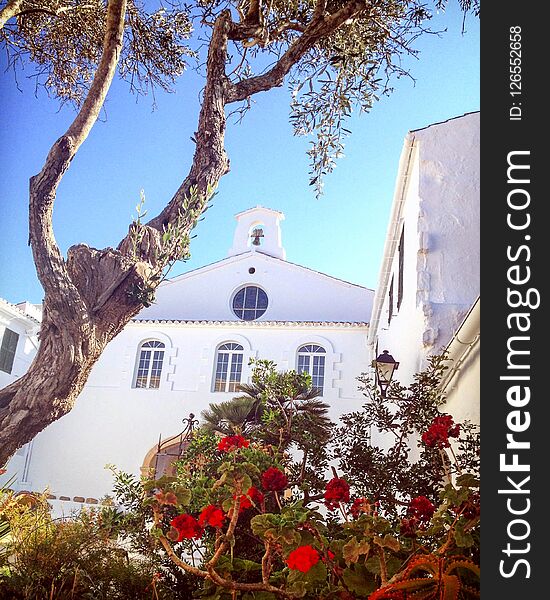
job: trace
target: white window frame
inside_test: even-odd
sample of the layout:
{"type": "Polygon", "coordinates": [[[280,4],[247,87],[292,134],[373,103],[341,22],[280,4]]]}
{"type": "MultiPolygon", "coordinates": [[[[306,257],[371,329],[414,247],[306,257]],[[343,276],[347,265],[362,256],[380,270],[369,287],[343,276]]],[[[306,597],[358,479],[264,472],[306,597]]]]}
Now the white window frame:
{"type": "Polygon", "coordinates": [[[302,372],[306,372],[312,377],[312,386],[320,389],[320,396],[324,395],[325,379],[325,375],[327,360],[327,353],[324,347],[317,343],[307,343],[302,345],[298,348],[296,361],[297,365],[296,369],[298,373],[302,372]],[[319,375],[318,370],[322,368],[322,375],[319,375]]]}
{"type": "Polygon", "coordinates": [[[213,380],[212,383],[212,391],[225,393],[237,391],[236,386],[241,383],[244,358],[244,348],[242,344],[232,341],[228,341],[221,344],[217,347],[215,355],[213,380]],[[238,378],[234,377],[238,374],[238,378]]]}
{"type": "Polygon", "coordinates": [[[139,346],[136,359],[135,374],[133,388],[138,389],[159,389],[162,381],[162,374],[166,352],[166,344],[157,339],[150,339],[142,342],[139,346]],[[160,362],[160,368],[157,366],[160,362]]]}

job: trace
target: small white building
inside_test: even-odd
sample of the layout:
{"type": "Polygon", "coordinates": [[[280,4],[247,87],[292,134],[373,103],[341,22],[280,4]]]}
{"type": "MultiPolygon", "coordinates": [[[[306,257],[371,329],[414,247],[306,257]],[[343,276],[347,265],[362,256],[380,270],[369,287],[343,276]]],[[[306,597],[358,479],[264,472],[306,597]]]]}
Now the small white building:
{"type": "Polygon", "coordinates": [[[444,409],[460,420],[466,418],[479,424],[479,305],[480,283],[480,113],[475,112],[409,132],[405,139],[399,166],[393,203],[368,336],[370,360],[386,349],[400,364],[393,377],[405,385],[411,384],[414,374],[427,367],[427,357],[449,349],[450,369],[442,383],[448,399],[444,409]]]}
{"type": "Polygon", "coordinates": [[[125,471],[139,474],[141,469],[153,466],[160,434],[164,440],[183,430],[182,420],[192,413],[198,416],[209,404],[228,400],[236,395],[236,384],[250,380],[249,358],[272,359],[280,370],[296,369],[311,372],[314,385],[321,388],[332,418],[360,407],[362,399],[355,379],[368,368],[366,344],[374,291],[286,261],[281,232],[282,213],[259,206],[238,214],[233,244],[227,258],[163,282],[157,291],[156,303],[142,311],[108,346],[95,366],[73,410],[35,437],[32,458],[27,470],[29,490],[43,490],[48,486],[55,511],[65,513],[86,503],[94,503],[112,490],[112,474],[103,467],[110,463],[125,471]]]}
{"type": "MultiPolygon", "coordinates": [[[[16,305],[0,298],[0,389],[5,387],[23,375],[28,369],[36,353],[38,346],[38,334],[42,317],[40,305],[35,305],[25,302],[16,305]]],[[[17,475],[12,485],[16,490],[28,487],[28,473],[33,443],[32,441],[18,450],[10,462],[10,471],[17,475]]]]}

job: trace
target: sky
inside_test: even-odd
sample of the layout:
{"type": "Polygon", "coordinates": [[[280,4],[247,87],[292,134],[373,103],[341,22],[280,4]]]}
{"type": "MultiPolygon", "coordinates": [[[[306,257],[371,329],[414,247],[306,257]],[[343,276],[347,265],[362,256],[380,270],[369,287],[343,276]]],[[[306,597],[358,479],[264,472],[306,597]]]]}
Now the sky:
{"type": "MultiPolygon", "coordinates": [[[[260,94],[242,123],[227,122],[226,146],[232,169],[221,181],[211,207],[193,232],[190,259],[173,267],[171,277],[224,258],[232,244],[236,213],[260,204],[283,212],[282,238],[287,260],[372,289],[376,287],[401,150],[406,132],[480,109],[479,49],[480,35],[479,20],[469,14],[464,26],[457,2],[451,2],[445,13],[436,15],[430,26],[446,33],[424,36],[414,45],[421,53],[405,62],[415,80],[404,78],[395,81],[393,95],[381,99],[368,114],[353,113],[348,126],[353,132],[346,142],[345,155],[325,181],[324,195],[318,200],[309,184],[307,149],[311,138],[294,137],[289,120],[289,93],[285,87],[260,94]]],[[[54,234],[63,253],[73,244],[84,243],[97,248],[116,247],[134,217],[142,189],[149,218],[155,216],[170,199],[189,171],[194,146],[190,138],[196,128],[201,80],[190,70],[178,82],[174,94],[157,93],[155,111],[150,97],[133,97],[124,83],[115,80],[106,103],[106,110],[75,157],[58,190],[54,214],[54,234]]],[[[36,95],[30,71],[18,75],[17,86],[12,72],[6,72],[4,56],[0,58],[0,280],[0,297],[12,302],[41,302],[43,295],[28,245],[28,178],[39,172],[53,142],[65,132],[75,115],[69,107],[61,107],[42,90],[36,95]]]]}

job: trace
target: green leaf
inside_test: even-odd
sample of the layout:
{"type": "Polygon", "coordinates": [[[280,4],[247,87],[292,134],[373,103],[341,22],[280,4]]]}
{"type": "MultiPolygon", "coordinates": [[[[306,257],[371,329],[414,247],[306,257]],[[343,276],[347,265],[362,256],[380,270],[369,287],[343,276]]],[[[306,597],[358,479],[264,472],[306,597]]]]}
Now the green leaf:
{"type": "Polygon", "coordinates": [[[306,595],[307,591],[306,583],[303,581],[296,581],[287,587],[286,591],[290,593],[293,597],[300,598],[304,597],[306,595]]]}
{"type": "Polygon", "coordinates": [[[343,546],[342,551],[344,559],[348,565],[355,563],[359,560],[359,556],[363,554],[367,555],[370,550],[370,545],[369,541],[365,540],[358,542],[357,538],[354,536],[350,541],[343,546]]]}
{"type": "Polygon", "coordinates": [[[400,544],[399,540],[390,534],[386,534],[383,538],[378,536],[373,537],[373,542],[382,547],[386,547],[396,552],[400,549],[400,544]]]}
{"type": "Polygon", "coordinates": [[[481,481],[471,473],[465,473],[457,477],[456,481],[457,485],[467,487],[479,487],[481,481]]]}
{"type": "Polygon", "coordinates": [[[464,531],[462,526],[458,523],[455,528],[453,536],[456,543],[458,547],[469,547],[474,544],[474,540],[473,536],[469,533],[464,531]]]}
{"type": "Polygon", "coordinates": [[[366,597],[378,587],[375,579],[371,573],[362,565],[358,564],[344,570],[342,575],[344,582],[349,590],[359,595],[359,597],[366,597]]]}

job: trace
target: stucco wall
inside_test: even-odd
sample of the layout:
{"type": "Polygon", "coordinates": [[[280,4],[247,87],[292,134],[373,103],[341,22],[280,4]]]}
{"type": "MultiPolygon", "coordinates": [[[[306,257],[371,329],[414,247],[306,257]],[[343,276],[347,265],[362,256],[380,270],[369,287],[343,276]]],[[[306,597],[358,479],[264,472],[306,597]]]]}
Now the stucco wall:
{"type": "MultiPolygon", "coordinates": [[[[112,478],[103,465],[111,463],[124,470],[138,474],[146,453],[157,443],[160,435],[164,439],[183,430],[182,420],[191,412],[198,416],[211,403],[231,399],[236,393],[212,392],[215,352],[220,342],[237,341],[243,345],[247,357],[267,358],[275,361],[280,369],[296,368],[296,350],[305,342],[322,344],[327,353],[324,399],[329,405],[331,418],[360,407],[362,396],[357,390],[356,377],[367,368],[365,347],[367,326],[320,326],[240,324],[173,324],[135,323],[130,325],[110,344],[93,370],[89,380],[74,409],[35,438],[29,477],[32,489],[43,489],[48,485],[53,495],[92,497],[98,499],[111,490],[112,478]],[[159,390],[135,389],[132,385],[137,349],[142,339],[162,339],[167,345],[167,358],[159,390]]],[[[251,372],[244,361],[243,382],[251,372]]]]}
{"type": "Polygon", "coordinates": [[[374,291],[348,283],[258,252],[249,252],[242,255],[232,257],[165,282],[158,290],[156,303],[139,314],[141,319],[236,320],[231,308],[231,302],[234,295],[242,285],[255,285],[261,287],[268,295],[269,303],[267,311],[259,320],[268,321],[369,321],[374,291]],[[254,273],[249,273],[249,269],[254,269],[254,273]]]}
{"type": "MultiPolygon", "coordinates": [[[[407,174],[408,182],[399,226],[405,229],[404,281],[405,289],[401,307],[388,325],[388,297],[386,293],[377,332],[378,350],[387,349],[401,364],[395,376],[404,384],[410,383],[414,374],[426,366],[428,356],[444,349],[479,294],[480,282],[479,220],[480,208],[479,169],[479,113],[473,113],[410,133],[406,142],[414,145],[413,159],[407,174]]],[[[397,253],[393,260],[394,281],[397,281],[398,259],[397,253]]]]}

